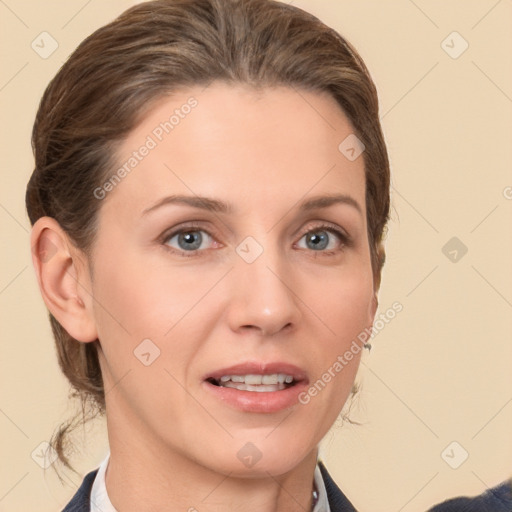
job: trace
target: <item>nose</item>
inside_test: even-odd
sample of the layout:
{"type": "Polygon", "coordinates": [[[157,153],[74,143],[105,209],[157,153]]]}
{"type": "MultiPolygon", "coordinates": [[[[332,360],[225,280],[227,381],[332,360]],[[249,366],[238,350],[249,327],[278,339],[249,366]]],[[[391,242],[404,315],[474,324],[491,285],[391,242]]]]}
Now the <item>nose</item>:
{"type": "Polygon", "coordinates": [[[291,268],[277,250],[266,248],[256,260],[250,263],[237,255],[235,259],[235,267],[230,274],[231,289],[227,315],[228,322],[231,329],[236,332],[255,331],[261,336],[272,336],[286,330],[293,330],[298,324],[302,314],[299,306],[301,302],[296,290],[297,284],[294,280],[291,268]]]}

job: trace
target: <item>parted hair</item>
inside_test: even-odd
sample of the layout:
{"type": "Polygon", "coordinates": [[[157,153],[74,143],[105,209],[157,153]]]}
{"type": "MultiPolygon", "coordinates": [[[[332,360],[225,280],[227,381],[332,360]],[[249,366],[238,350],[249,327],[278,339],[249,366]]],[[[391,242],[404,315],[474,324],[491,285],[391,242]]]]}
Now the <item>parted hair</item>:
{"type": "MultiPolygon", "coordinates": [[[[257,88],[288,86],[298,91],[327,92],[334,98],[351,123],[355,135],[363,142],[366,190],[366,211],[374,284],[378,290],[384,260],[383,235],[390,209],[390,172],[387,151],[380,123],[376,87],[361,57],[349,42],[314,16],[296,7],[271,0],[153,0],[131,7],[113,21],[95,31],[78,46],[46,88],[37,112],[32,134],[35,167],[26,189],[26,208],[32,225],[43,215],[55,218],[75,246],[89,257],[94,243],[99,211],[102,203],[92,192],[111,175],[115,165],[116,149],[156,101],[178,89],[220,81],[229,84],[243,84],[257,88]]],[[[60,368],[71,384],[71,397],[79,398],[82,406],[82,423],[105,412],[105,397],[97,350],[97,342],[83,343],[71,337],[50,312],[50,318],[60,368]]],[[[68,435],[80,424],[78,415],[59,426],[50,441],[61,462],[72,470],[67,454],[69,447],[68,435]]]]}

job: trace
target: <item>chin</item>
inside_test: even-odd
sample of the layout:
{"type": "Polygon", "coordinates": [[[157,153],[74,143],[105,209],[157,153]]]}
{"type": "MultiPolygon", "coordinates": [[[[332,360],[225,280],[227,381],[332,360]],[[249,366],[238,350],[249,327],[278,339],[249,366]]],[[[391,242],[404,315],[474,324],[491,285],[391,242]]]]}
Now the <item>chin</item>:
{"type": "Polygon", "coordinates": [[[219,447],[218,453],[214,460],[210,460],[209,467],[220,473],[243,478],[251,478],[266,477],[270,475],[277,476],[290,472],[304,460],[316,446],[306,449],[306,440],[295,439],[293,443],[287,442],[277,435],[274,439],[266,438],[268,431],[258,436],[253,433],[251,442],[247,437],[235,439],[223,448],[219,447]]]}

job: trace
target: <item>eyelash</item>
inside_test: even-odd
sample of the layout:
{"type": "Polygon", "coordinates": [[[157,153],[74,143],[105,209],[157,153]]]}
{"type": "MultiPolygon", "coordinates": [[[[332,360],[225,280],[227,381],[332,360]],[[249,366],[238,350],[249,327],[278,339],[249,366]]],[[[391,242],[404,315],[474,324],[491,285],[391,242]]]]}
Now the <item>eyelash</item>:
{"type": "MultiPolygon", "coordinates": [[[[164,249],[172,253],[187,258],[194,257],[198,257],[206,250],[181,251],[169,246],[166,242],[178,235],[191,232],[200,231],[206,232],[210,238],[215,239],[215,237],[209,233],[209,231],[203,228],[200,224],[192,222],[173,231],[164,233],[160,239],[162,245],[164,249]]],[[[333,256],[347,248],[351,247],[353,243],[352,239],[345,233],[333,225],[324,222],[318,225],[308,227],[301,235],[299,241],[306,235],[313,232],[324,231],[334,235],[339,238],[341,246],[340,249],[315,251],[311,250],[315,255],[328,256],[333,256]]]]}

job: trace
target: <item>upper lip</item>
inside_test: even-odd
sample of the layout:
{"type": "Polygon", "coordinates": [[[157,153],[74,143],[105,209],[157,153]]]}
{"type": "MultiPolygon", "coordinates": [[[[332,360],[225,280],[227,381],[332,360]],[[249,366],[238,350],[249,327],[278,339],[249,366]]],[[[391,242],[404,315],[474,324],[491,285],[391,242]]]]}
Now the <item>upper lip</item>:
{"type": "Polygon", "coordinates": [[[254,374],[261,375],[284,374],[292,376],[295,382],[307,381],[307,376],[306,372],[295,365],[283,362],[263,362],[250,361],[220,369],[207,374],[206,374],[202,380],[212,379],[219,380],[222,376],[235,375],[243,375],[254,374]]]}

